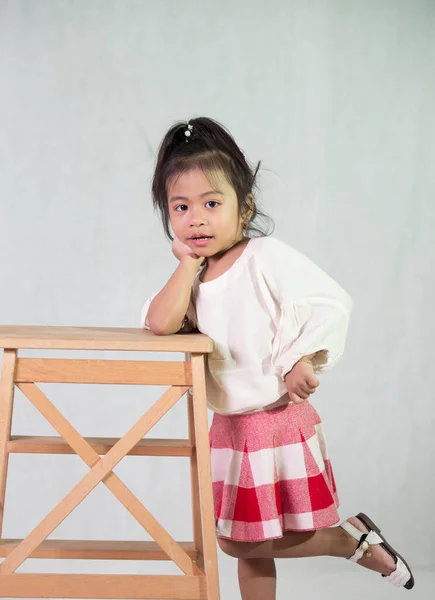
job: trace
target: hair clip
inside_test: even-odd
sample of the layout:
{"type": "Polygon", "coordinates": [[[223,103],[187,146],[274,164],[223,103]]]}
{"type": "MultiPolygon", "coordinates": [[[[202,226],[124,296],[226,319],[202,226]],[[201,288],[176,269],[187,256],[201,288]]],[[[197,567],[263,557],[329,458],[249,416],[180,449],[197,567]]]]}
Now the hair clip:
{"type": "Polygon", "coordinates": [[[184,133],[186,137],[186,141],[185,139],[186,143],[192,134],[191,133],[193,129],[193,125],[192,125],[189,123],[187,123],[187,128],[184,133]]]}

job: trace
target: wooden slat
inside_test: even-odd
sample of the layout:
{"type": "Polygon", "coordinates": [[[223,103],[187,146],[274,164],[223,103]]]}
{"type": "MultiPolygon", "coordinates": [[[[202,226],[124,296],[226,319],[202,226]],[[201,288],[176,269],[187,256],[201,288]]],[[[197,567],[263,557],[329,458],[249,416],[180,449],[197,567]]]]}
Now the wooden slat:
{"type": "MultiPolygon", "coordinates": [[[[83,451],[88,450],[98,459],[95,463],[92,457],[89,466],[93,465],[90,470],[82,479],[63,499],[10,554],[0,565],[0,574],[12,574],[26,559],[82,501],[102,480],[120,480],[111,471],[121,460],[175,404],[189,389],[183,386],[178,387],[174,386],[168,389],[143,416],[105,456],[100,459],[79,435],[78,442],[84,446],[83,451]]],[[[156,522],[160,532],[152,536],[162,547],[166,547],[169,555],[184,573],[192,574],[197,567],[160,525],[156,522]]],[[[35,405],[47,403],[56,416],[54,426],[62,416],[34,384],[19,384],[20,389],[35,405]]],[[[150,515],[146,517],[147,525],[152,525],[150,515]]]]}
{"type": "Polygon", "coordinates": [[[206,580],[205,576],[131,575],[111,575],[39,574],[23,574],[0,574],[0,597],[15,598],[62,598],[129,599],[148,599],[207,600],[206,585],[206,580]]]}
{"type": "MultiPolygon", "coordinates": [[[[138,499],[119,478],[112,472],[103,479],[103,483],[116,497],[139,523],[175,563],[185,575],[198,575],[202,573],[200,569],[138,499]]],[[[68,443],[89,467],[93,467],[100,460],[98,455],[92,448],[78,433],[58,410],[34,384],[17,384],[39,411],[52,425],[61,437],[65,439],[68,443]]],[[[171,387],[157,403],[161,403],[165,396],[171,396],[175,388],[171,387]]],[[[0,567],[0,571],[6,571],[3,563],[0,567]]],[[[17,550],[26,543],[25,539],[18,547],[17,550]]],[[[183,390],[188,388],[182,388],[180,398],[183,390]]],[[[114,447],[118,447],[119,441],[114,447]]]]}
{"type": "Polygon", "coordinates": [[[165,336],[157,336],[148,330],[137,328],[68,327],[46,326],[27,326],[5,325],[0,327],[0,347],[7,348],[69,349],[86,350],[121,350],[167,352],[189,352],[208,353],[213,351],[213,343],[211,339],[203,334],[177,334],[165,336]]]}
{"type": "MultiPolygon", "coordinates": [[[[75,452],[65,440],[58,436],[47,436],[43,437],[33,436],[11,436],[11,440],[7,444],[7,452],[12,453],[41,454],[75,454],[75,452]]],[[[137,443],[128,453],[129,456],[165,456],[188,457],[192,456],[193,448],[189,440],[177,439],[162,439],[144,438],[137,443]]],[[[118,438],[90,437],[83,438],[99,456],[107,453],[119,440],[118,438]]]]}
{"type": "Polygon", "coordinates": [[[191,364],[186,362],[144,361],[106,360],[66,359],[33,359],[18,359],[14,378],[15,382],[30,383],[36,382],[53,383],[111,384],[150,385],[192,385],[192,375],[191,364]]]}
{"type": "MultiPolygon", "coordinates": [[[[36,549],[32,553],[28,558],[65,559],[90,559],[113,560],[172,560],[154,541],[119,541],[91,540],[55,540],[46,540],[36,549]]],[[[19,539],[2,539],[0,543],[0,558],[5,558],[23,540],[19,539]]],[[[197,553],[193,542],[177,542],[193,560],[197,559],[197,553]]]]}

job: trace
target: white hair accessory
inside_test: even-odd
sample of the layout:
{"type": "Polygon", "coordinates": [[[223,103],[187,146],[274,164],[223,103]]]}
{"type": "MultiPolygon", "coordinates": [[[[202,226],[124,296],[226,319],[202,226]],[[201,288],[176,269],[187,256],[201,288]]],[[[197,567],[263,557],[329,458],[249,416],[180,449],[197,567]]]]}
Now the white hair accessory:
{"type": "Polygon", "coordinates": [[[188,121],[187,126],[187,128],[184,133],[186,137],[186,139],[185,141],[187,142],[191,135],[191,133],[193,129],[193,125],[191,125],[188,121]]]}

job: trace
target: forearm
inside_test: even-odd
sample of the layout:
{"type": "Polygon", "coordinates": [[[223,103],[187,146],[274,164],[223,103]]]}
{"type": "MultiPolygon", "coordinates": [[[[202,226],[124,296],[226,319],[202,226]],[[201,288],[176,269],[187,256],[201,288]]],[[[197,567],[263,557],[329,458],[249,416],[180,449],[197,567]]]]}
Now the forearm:
{"type": "Polygon", "coordinates": [[[148,321],[151,331],[157,335],[167,335],[175,333],[180,330],[184,318],[189,305],[191,293],[192,285],[199,268],[198,261],[187,256],[182,258],[179,264],[173,274],[164,287],[151,303],[148,312],[148,321]]]}

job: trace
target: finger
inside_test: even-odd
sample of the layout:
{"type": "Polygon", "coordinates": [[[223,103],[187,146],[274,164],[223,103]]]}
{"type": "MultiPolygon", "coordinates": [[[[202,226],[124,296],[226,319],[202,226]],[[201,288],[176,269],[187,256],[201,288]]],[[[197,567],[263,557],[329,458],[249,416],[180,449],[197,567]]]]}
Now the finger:
{"type": "Polygon", "coordinates": [[[303,402],[304,400],[301,398],[295,393],[291,393],[289,396],[291,401],[295,404],[298,404],[303,402]]]}
{"type": "MultiPolygon", "coordinates": [[[[310,395],[310,394],[314,393],[315,389],[314,387],[308,385],[308,383],[301,384],[300,389],[300,390],[302,393],[310,395]]],[[[297,391],[296,389],[297,393],[299,393],[298,389],[297,391]]]]}
{"type": "Polygon", "coordinates": [[[319,381],[317,377],[313,374],[312,375],[310,374],[306,379],[305,381],[310,387],[317,388],[319,385],[319,381]]]}
{"type": "Polygon", "coordinates": [[[301,398],[305,400],[306,399],[308,398],[310,394],[309,392],[305,392],[302,388],[300,388],[296,390],[296,394],[301,398]]]}

